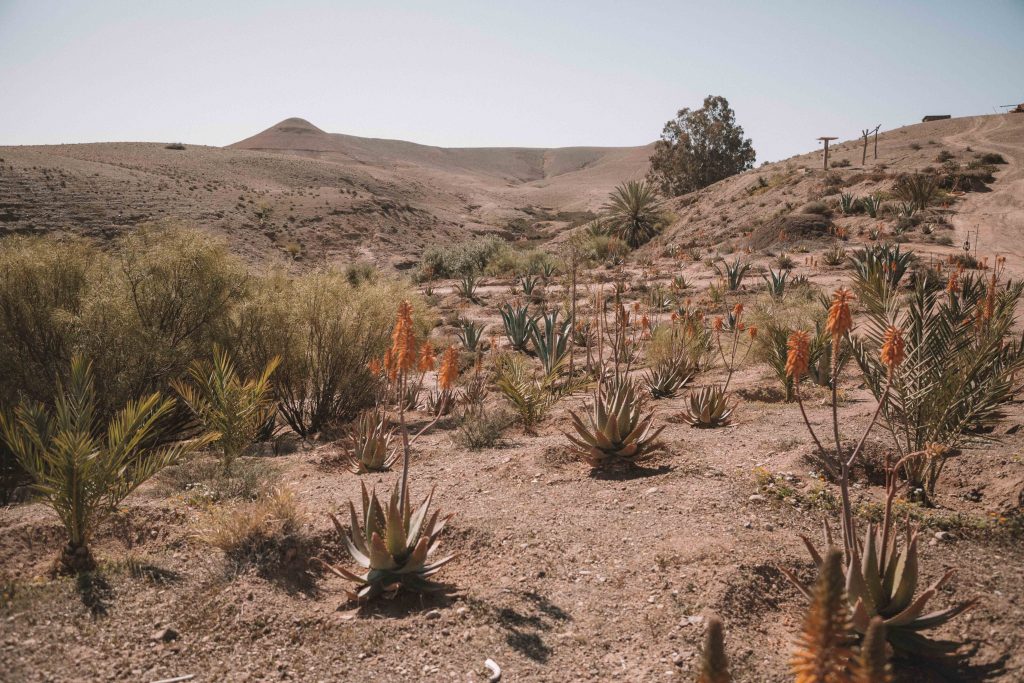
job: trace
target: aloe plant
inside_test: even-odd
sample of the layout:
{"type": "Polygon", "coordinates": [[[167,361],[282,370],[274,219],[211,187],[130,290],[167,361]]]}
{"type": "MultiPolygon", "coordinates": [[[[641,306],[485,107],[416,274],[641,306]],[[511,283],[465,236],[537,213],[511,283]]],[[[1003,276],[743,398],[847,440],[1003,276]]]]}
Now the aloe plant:
{"type": "Polygon", "coordinates": [[[784,295],[786,286],[790,271],[783,269],[777,272],[769,268],[767,275],[761,275],[768,287],[768,291],[771,296],[775,298],[780,298],[784,295]]]}
{"type": "Polygon", "coordinates": [[[843,193],[840,197],[840,209],[844,215],[851,215],[856,213],[861,207],[860,201],[851,194],[847,193],[843,193]]]}
{"type": "Polygon", "coordinates": [[[456,283],[455,288],[459,295],[468,300],[474,303],[480,303],[476,292],[479,285],[479,276],[473,271],[466,271],[461,276],[460,280],[456,283]]]}
{"type": "Polygon", "coordinates": [[[691,369],[684,358],[669,358],[653,365],[644,376],[644,383],[654,399],[665,398],[674,398],[690,379],[692,375],[691,369]]]}
{"type": "Polygon", "coordinates": [[[690,393],[688,404],[680,416],[681,420],[694,427],[701,428],[714,428],[728,425],[731,421],[735,406],[729,403],[727,394],[721,385],[708,385],[695,392],[690,393]]]}
{"type": "Polygon", "coordinates": [[[571,332],[572,322],[571,318],[558,322],[559,313],[557,309],[535,319],[531,325],[530,336],[535,351],[546,373],[552,373],[566,356],[571,339],[571,332]]]}
{"type": "Polygon", "coordinates": [[[861,199],[861,205],[870,218],[878,218],[878,212],[881,206],[881,201],[877,195],[870,195],[861,199]]]}
{"type": "Polygon", "coordinates": [[[620,378],[604,391],[599,390],[593,397],[593,406],[586,423],[575,412],[570,411],[575,434],[565,434],[574,445],[576,453],[595,469],[631,466],[651,456],[657,449],[656,439],[665,426],[660,426],[652,431],[654,416],[653,411],[644,416],[644,401],[632,381],[626,378],[620,378]]]}
{"type": "Polygon", "coordinates": [[[486,325],[476,323],[466,319],[460,319],[457,324],[455,332],[457,336],[468,351],[475,352],[482,338],[486,325]]]}
{"type": "Polygon", "coordinates": [[[350,470],[357,474],[386,471],[391,467],[400,455],[398,449],[392,448],[393,430],[389,428],[386,416],[376,408],[363,412],[349,429],[344,454],[350,470]]]}
{"type": "Polygon", "coordinates": [[[525,351],[529,342],[535,319],[529,313],[528,305],[514,307],[508,303],[498,308],[502,317],[505,333],[513,349],[520,351],[525,351]]]}
{"type": "Polygon", "coordinates": [[[540,277],[532,274],[527,274],[519,277],[519,281],[523,294],[528,297],[532,297],[537,289],[540,285],[540,277]]]}
{"type": "Polygon", "coordinates": [[[729,291],[736,291],[740,288],[745,277],[750,267],[749,263],[743,261],[740,257],[736,257],[732,263],[727,262],[723,260],[720,264],[715,264],[715,268],[718,273],[725,281],[729,291]]]}
{"type": "Polygon", "coordinates": [[[356,574],[342,567],[336,567],[321,560],[323,566],[338,576],[357,584],[357,592],[349,594],[353,599],[364,601],[385,593],[393,593],[403,588],[415,592],[436,592],[444,590],[446,586],[433,581],[429,578],[454,558],[453,554],[428,564],[429,557],[436,548],[439,536],[450,516],[439,518],[438,510],[428,516],[433,490],[414,512],[410,505],[408,491],[400,502],[398,487],[393,488],[390,501],[386,508],[381,505],[374,490],[368,494],[365,484],[361,483],[362,505],[362,523],[357,515],[354,505],[349,501],[350,526],[347,531],[335,515],[330,515],[343,544],[356,563],[367,571],[363,574],[356,574]]]}

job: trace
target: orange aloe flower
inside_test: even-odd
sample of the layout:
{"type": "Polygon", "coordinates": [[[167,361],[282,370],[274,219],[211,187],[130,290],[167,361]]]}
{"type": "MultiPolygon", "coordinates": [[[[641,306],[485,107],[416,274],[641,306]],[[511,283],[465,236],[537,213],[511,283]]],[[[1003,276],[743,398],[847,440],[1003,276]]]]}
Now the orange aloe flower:
{"type": "Polygon", "coordinates": [[[831,305],[829,309],[826,328],[832,337],[833,344],[837,344],[840,337],[848,332],[852,326],[852,319],[848,302],[853,298],[852,292],[845,288],[840,288],[834,292],[831,305]]]}
{"type": "Polygon", "coordinates": [[[758,331],[758,327],[755,325],[751,325],[748,330],[750,338],[752,339],[756,339],[758,331]]]}
{"type": "Polygon", "coordinates": [[[435,369],[436,363],[436,358],[433,346],[429,341],[425,341],[421,347],[417,367],[420,372],[427,372],[435,369]]]}
{"type": "Polygon", "coordinates": [[[882,363],[888,367],[890,373],[894,371],[903,361],[905,357],[905,344],[901,330],[894,326],[890,326],[885,333],[880,355],[882,363]]]}
{"type": "Polygon", "coordinates": [[[713,329],[716,333],[720,333],[723,328],[723,318],[720,316],[716,316],[713,321],[713,329]]]}
{"type": "Polygon", "coordinates": [[[786,375],[798,381],[803,374],[807,371],[809,363],[809,334],[805,331],[798,330],[791,333],[788,338],[787,343],[787,360],[785,369],[786,375]]]}
{"type": "Polygon", "coordinates": [[[453,346],[449,346],[444,352],[440,369],[438,373],[438,386],[443,391],[449,390],[453,385],[458,376],[458,358],[456,350],[453,346]]]}
{"type": "Polygon", "coordinates": [[[399,304],[397,318],[392,334],[392,349],[393,361],[397,371],[406,372],[413,368],[417,360],[417,347],[412,317],[412,305],[405,299],[399,304]]]}

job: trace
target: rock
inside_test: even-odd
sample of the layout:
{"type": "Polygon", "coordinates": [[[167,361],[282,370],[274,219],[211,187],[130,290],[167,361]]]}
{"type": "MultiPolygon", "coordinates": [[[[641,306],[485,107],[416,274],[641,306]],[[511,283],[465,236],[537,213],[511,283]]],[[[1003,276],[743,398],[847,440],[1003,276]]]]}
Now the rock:
{"type": "Polygon", "coordinates": [[[764,502],[766,499],[764,495],[758,494],[753,494],[747,499],[751,502],[764,502]]]}
{"type": "Polygon", "coordinates": [[[425,618],[428,620],[435,620],[440,619],[442,615],[441,611],[437,609],[433,609],[426,613],[425,618]]]}
{"type": "Polygon", "coordinates": [[[935,539],[939,541],[946,542],[950,542],[955,540],[955,536],[947,531],[939,531],[934,534],[935,539]]]}
{"type": "Polygon", "coordinates": [[[168,627],[155,631],[151,637],[151,640],[157,642],[170,642],[176,640],[179,636],[178,632],[175,629],[168,627]]]}

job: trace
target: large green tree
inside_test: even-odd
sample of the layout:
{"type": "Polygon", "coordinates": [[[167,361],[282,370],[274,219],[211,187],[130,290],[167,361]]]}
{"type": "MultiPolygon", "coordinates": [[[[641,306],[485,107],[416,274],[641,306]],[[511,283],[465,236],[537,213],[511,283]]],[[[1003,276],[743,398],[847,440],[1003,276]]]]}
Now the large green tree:
{"type": "Polygon", "coordinates": [[[720,96],[707,96],[701,109],[681,108],[675,119],[668,121],[663,130],[661,139],[655,143],[655,150],[650,160],[649,180],[658,186],[664,196],[676,196],[697,190],[742,171],[752,168],[755,157],[752,141],[744,136],[743,128],[736,124],[734,112],[725,98],[720,96]]]}

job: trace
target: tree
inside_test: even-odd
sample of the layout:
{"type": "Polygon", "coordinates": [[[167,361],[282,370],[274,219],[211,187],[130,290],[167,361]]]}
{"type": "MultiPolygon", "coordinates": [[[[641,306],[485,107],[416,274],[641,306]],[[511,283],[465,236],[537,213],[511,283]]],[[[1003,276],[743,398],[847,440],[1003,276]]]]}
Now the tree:
{"type": "Polygon", "coordinates": [[[627,243],[632,248],[636,248],[651,239],[659,230],[663,221],[659,200],[654,187],[646,181],[627,181],[616,188],[609,196],[609,200],[602,208],[605,214],[603,223],[608,232],[627,243]]]}
{"type": "Polygon", "coordinates": [[[750,138],[743,138],[744,130],[735,123],[735,113],[723,96],[708,96],[699,110],[685,108],[679,111],[676,118],[666,123],[660,140],[656,142],[648,178],[659,187],[665,196],[676,196],[697,190],[752,167],[756,156],[750,138]]]}

